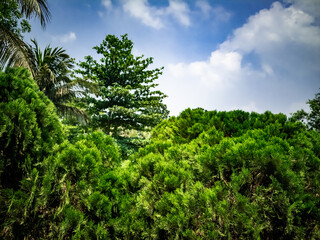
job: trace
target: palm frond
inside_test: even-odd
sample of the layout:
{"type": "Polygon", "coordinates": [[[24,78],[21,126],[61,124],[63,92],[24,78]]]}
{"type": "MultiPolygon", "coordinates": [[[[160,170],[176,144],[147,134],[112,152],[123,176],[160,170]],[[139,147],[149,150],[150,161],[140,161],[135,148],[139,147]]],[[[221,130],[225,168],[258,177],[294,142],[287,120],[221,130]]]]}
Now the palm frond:
{"type": "Polygon", "coordinates": [[[0,42],[1,46],[0,51],[0,65],[1,69],[3,69],[8,66],[22,66],[26,68],[27,68],[31,73],[34,68],[32,58],[32,53],[30,50],[28,45],[21,40],[19,36],[8,29],[3,25],[0,25],[0,42]]]}
{"type": "Polygon", "coordinates": [[[75,106],[79,103],[80,99],[85,96],[90,92],[98,95],[98,84],[85,79],[75,78],[71,71],[74,66],[74,62],[62,47],[57,47],[53,48],[49,45],[46,46],[42,52],[36,40],[32,39],[32,44],[28,45],[31,52],[33,64],[32,74],[38,85],[41,91],[43,91],[48,98],[55,104],[58,114],[65,118],[75,117],[81,122],[86,123],[89,119],[86,112],[75,106]]]}
{"type": "Polygon", "coordinates": [[[42,27],[46,27],[45,26],[48,21],[50,21],[51,15],[48,5],[48,1],[46,0],[16,0],[18,3],[21,9],[21,13],[25,15],[29,19],[35,16],[35,17],[39,18],[41,23],[42,27]]]}
{"type": "Polygon", "coordinates": [[[35,73],[34,78],[38,85],[40,90],[44,92],[46,92],[50,86],[51,84],[52,86],[55,82],[55,75],[51,69],[45,63],[45,65],[41,67],[38,71],[35,71],[35,73]]]}
{"type": "Polygon", "coordinates": [[[80,78],[76,78],[71,81],[72,82],[66,83],[67,86],[72,87],[75,89],[79,89],[79,94],[80,92],[84,95],[86,95],[88,92],[94,94],[98,96],[100,95],[99,86],[97,83],[80,78]]]}
{"type": "Polygon", "coordinates": [[[87,123],[89,120],[89,118],[87,114],[84,110],[78,108],[67,104],[59,103],[57,104],[56,105],[57,111],[59,115],[63,116],[68,119],[69,118],[75,117],[79,122],[83,123],[87,123]]]}

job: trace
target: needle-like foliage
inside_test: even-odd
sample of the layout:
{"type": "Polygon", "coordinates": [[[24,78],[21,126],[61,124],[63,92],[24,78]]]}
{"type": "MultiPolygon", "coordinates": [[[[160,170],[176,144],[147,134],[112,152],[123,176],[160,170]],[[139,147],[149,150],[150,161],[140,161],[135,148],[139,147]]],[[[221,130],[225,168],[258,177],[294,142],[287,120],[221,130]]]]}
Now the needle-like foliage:
{"type": "Polygon", "coordinates": [[[12,69],[0,75],[0,238],[7,239],[320,239],[320,233],[320,177],[320,133],[309,129],[300,122],[289,119],[283,114],[274,114],[267,112],[262,114],[239,111],[223,112],[185,109],[179,116],[167,119],[153,129],[150,143],[125,160],[121,160],[118,147],[112,137],[102,132],[90,132],[74,137],[72,143],[64,140],[61,125],[54,110],[54,106],[38,88],[25,69],[12,69]]]}
{"type": "Polygon", "coordinates": [[[133,46],[133,42],[129,40],[127,35],[124,35],[119,38],[113,35],[107,35],[105,39],[99,46],[94,47],[98,54],[102,55],[100,61],[95,60],[90,56],[85,57],[85,61],[79,64],[80,69],[76,72],[82,75],[84,79],[89,79],[98,84],[100,92],[98,96],[89,96],[86,100],[88,111],[92,116],[93,122],[93,126],[102,129],[107,133],[118,135],[121,129],[129,129],[144,130],[157,124],[169,114],[166,105],[162,102],[166,95],[155,88],[159,85],[155,82],[162,73],[162,68],[150,69],[150,65],[154,62],[152,58],[148,58],[144,59],[143,56],[135,57],[132,52],[133,46]]]}

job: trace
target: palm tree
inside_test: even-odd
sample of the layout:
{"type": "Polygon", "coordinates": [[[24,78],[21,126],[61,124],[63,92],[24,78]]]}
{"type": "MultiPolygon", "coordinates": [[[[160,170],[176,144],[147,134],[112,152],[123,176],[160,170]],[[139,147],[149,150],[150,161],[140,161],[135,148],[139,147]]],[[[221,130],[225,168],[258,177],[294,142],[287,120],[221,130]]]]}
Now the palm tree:
{"type": "Polygon", "coordinates": [[[87,120],[86,112],[76,107],[75,102],[83,96],[85,96],[88,91],[95,93],[97,88],[95,84],[82,79],[73,77],[71,71],[74,66],[73,61],[63,48],[59,48],[57,47],[53,48],[48,44],[42,52],[36,40],[31,40],[33,45],[29,45],[32,59],[32,66],[31,72],[41,91],[43,91],[48,98],[55,104],[58,114],[66,118],[71,117],[76,117],[80,120],[87,120]]]}
{"type": "MultiPolygon", "coordinates": [[[[0,18],[0,46],[1,44],[0,53],[0,68],[4,68],[7,66],[24,66],[30,70],[32,67],[30,61],[29,63],[30,53],[27,45],[22,39],[14,30],[11,24],[0,18]]],[[[29,19],[33,17],[39,18],[43,28],[50,19],[51,15],[48,7],[47,0],[1,0],[1,4],[4,8],[8,6],[14,6],[14,8],[18,8],[20,12],[20,16],[18,18],[24,16],[29,19]]],[[[13,16],[17,18],[17,15],[13,16]]],[[[12,13],[10,17],[12,17],[12,13]]]]}

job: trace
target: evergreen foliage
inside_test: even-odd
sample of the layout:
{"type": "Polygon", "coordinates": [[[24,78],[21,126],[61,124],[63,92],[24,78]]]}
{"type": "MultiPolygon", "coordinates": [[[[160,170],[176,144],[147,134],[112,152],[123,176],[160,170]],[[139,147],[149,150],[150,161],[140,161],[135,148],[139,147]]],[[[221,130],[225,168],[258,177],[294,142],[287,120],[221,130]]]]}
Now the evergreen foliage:
{"type": "Polygon", "coordinates": [[[30,76],[29,72],[26,69],[21,68],[17,69],[9,69],[4,73],[0,72],[0,143],[1,147],[0,156],[2,160],[1,171],[1,183],[2,187],[11,187],[16,189],[22,179],[22,176],[31,172],[34,165],[42,161],[42,159],[48,155],[55,144],[61,142],[63,138],[63,133],[61,125],[56,115],[54,106],[50,101],[43,93],[39,91],[38,87],[30,76]]]}
{"type": "Polygon", "coordinates": [[[82,135],[77,138],[73,145],[64,139],[63,128],[55,112],[55,107],[45,95],[40,90],[26,69],[9,69],[4,73],[0,73],[1,94],[0,109],[0,180],[0,237],[6,239],[63,239],[80,238],[93,239],[97,238],[105,239],[111,226],[106,221],[117,206],[117,201],[110,202],[118,193],[110,182],[113,178],[112,170],[119,165],[120,157],[118,148],[111,137],[100,132],[94,132],[86,136],[82,135]],[[105,187],[109,185],[109,191],[105,187]]]}
{"type": "MultiPolygon", "coordinates": [[[[309,103],[311,112],[299,111],[289,119],[283,114],[273,114],[268,111],[262,114],[239,111],[222,112],[199,109],[187,109],[178,116],[167,119],[168,112],[163,101],[165,95],[156,89],[155,81],[162,72],[162,68],[150,69],[153,58],[136,57],[132,54],[133,44],[125,34],[119,38],[108,34],[102,44],[93,48],[104,57],[98,62],[88,55],[77,71],[83,78],[72,79],[70,70],[74,63],[63,49],[47,46],[42,53],[36,42],[31,47],[22,41],[22,33],[30,30],[30,25],[22,18],[38,17],[43,27],[50,17],[47,0],[5,0],[0,2],[0,67],[22,65],[28,68],[9,68],[4,72],[0,72],[0,239],[320,239],[320,160],[319,93],[309,103]],[[87,95],[82,104],[88,108],[93,120],[91,126],[64,126],[56,113],[65,114],[77,109],[75,103],[76,95],[95,85],[100,86],[95,96],[87,95]],[[129,133],[122,130],[151,130],[151,139],[143,138],[142,132],[129,133]]],[[[71,123],[75,118],[66,120],[71,123]]]]}
{"type": "Polygon", "coordinates": [[[301,123],[288,121],[285,115],[267,112],[263,114],[247,113],[242,111],[222,112],[186,109],[178,118],[173,117],[164,121],[154,129],[151,144],[132,157],[125,170],[121,168],[121,172],[128,172],[129,188],[133,193],[134,203],[122,218],[125,222],[120,230],[129,238],[172,239],[315,239],[320,237],[319,221],[320,217],[319,206],[319,172],[320,168],[319,151],[319,132],[307,131],[301,123]]]}
{"type": "Polygon", "coordinates": [[[147,127],[152,127],[168,116],[168,111],[165,104],[163,104],[163,100],[166,96],[161,92],[154,89],[157,85],[155,81],[162,72],[162,69],[157,68],[150,71],[150,66],[153,62],[152,58],[143,59],[143,56],[135,57],[132,52],[133,46],[133,42],[128,39],[127,35],[123,35],[120,39],[113,35],[107,35],[105,39],[100,45],[94,47],[98,54],[102,55],[101,61],[96,61],[90,56],[85,57],[85,61],[79,64],[80,69],[75,72],[82,75],[84,79],[88,79],[95,82],[99,85],[100,92],[99,96],[93,96],[86,99],[86,106],[88,106],[88,112],[92,114],[93,126],[103,129],[107,133],[119,134],[119,128],[127,129],[146,130],[147,127]]]}
{"type": "Polygon", "coordinates": [[[99,131],[73,136],[70,143],[64,136],[65,129],[58,120],[54,106],[38,88],[25,69],[10,69],[5,73],[1,73],[0,130],[0,237],[4,239],[320,239],[320,133],[309,129],[301,122],[288,119],[285,115],[266,112],[262,114],[239,111],[223,112],[187,109],[178,116],[163,121],[154,129],[149,143],[124,161],[121,157],[119,145],[111,136],[99,131]]]}
{"type": "Polygon", "coordinates": [[[0,188],[0,224],[1,228],[0,237],[7,239],[18,239],[28,234],[29,231],[41,231],[41,229],[33,229],[33,222],[38,218],[33,209],[39,207],[36,205],[37,195],[37,191],[42,177],[41,166],[44,158],[48,157],[51,153],[53,147],[63,141],[64,133],[60,122],[56,114],[54,105],[51,102],[39,89],[27,70],[22,68],[14,69],[8,68],[5,73],[0,72],[0,188]]]}

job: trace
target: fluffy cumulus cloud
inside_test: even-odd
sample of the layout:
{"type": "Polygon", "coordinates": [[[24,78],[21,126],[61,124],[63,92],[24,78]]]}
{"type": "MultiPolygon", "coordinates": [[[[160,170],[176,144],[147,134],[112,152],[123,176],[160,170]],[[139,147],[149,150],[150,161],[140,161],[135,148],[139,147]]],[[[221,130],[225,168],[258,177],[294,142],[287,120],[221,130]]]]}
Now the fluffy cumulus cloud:
{"type": "Polygon", "coordinates": [[[160,11],[154,7],[150,6],[147,0],[139,0],[131,1],[129,0],[124,2],[123,7],[124,11],[129,13],[132,17],[136,18],[142,21],[142,23],[148,26],[158,29],[162,28],[164,26],[161,20],[160,16],[162,13],[162,11],[160,11]]]}
{"type": "Polygon", "coordinates": [[[204,61],[194,62],[188,64],[182,63],[169,65],[169,71],[173,73],[175,77],[186,79],[187,78],[191,78],[195,80],[200,82],[203,86],[210,88],[220,89],[221,90],[226,87],[229,87],[233,84],[234,76],[241,74],[241,63],[242,57],[239,53],[235,52],[223,52],[218,50],[213,52],[212,52],[211,56],[208,61],[204,61]]]}
{"type": "MultiPolygon", "coordinates": [[[[210,109],[226,110],[239,109],[262,112],[266,110],[288,113],[296,111],[297,106],[303,106],[307,99],[312,97],[320,86],[320,29],[317,23],[317,16],[312,14],[313,12],[304,8],[301,0],[290,0],[293,4],[285,5],[275,1],[269,9],[262,10],[248,19],[247,23],[233,32],[225,42],[221,43],[206,61],[172,64],[168,65],[164,78],[165,84],[176,84],[176,90],[180,85],[183,90],[177,93],[169,90],[168,94],[174,101],[169,99],[168,104],[173,114],[178,114],[183,108],[200,106],[210,109]],[[190,95],[189,100],[183,100],[186,93],[190,95]]],[[[204,0],[197,4],[204,12],[211,10],[204,0]]],[[[313,0],[307,0],[311,2],[317,3],[313,0]]]]}
{"type": "Polygon", "coordinates": [[[175,19],[179,23],[185,26],[189,26],[190,24],[189,12],[190,12],[188,5],[184,2],[176,0],[169,0],[169,5],[166,7],[157,7],[151,6],[147,0],[126,0],[123,4],[123,10],[128,13],[133,17],[140,20],[144,24],[148,26],[152,27],[156,29],[160,29],[164,27],[167,19],[171,17],[175,19]]]}

